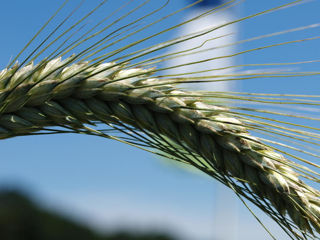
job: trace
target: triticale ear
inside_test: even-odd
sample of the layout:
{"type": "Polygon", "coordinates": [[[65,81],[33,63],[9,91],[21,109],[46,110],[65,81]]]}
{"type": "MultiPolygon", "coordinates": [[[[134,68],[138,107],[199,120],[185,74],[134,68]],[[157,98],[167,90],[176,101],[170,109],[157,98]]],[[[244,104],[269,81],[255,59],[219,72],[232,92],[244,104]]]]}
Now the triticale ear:
{"type": "Polygon", "coordinates": [[[167,40],[168,34],[200,19],[232,9],[241,2],[234,0],[214,6],[198,15],[179,23],[171,23],[169,27],[167,19],[173,19],[202,1],[197,1],[175,11],[171,10],[171,1],[151,1],[136,4],[126,3],[107,16],[103,15],[100,22],[90,22],[90,16],[102,13],[98,10],[111,8],[108,1],[104,1],[78,18],[72,18],[81,5],[75,6],[71,13],[57,23],[54,21],[70,2],[66,1],[22,50],[0,73],[0,139],[18,136],[71,132],[99,136],[119,141],[145,150],[166,158],[197,168],[233,190],[244,203],[249,201],[270,216],[293,239],[317,239],[320,233],[320,203],[318,187],[319,177],[319,149],[320,144],[319,111],[320,96],[278,91],[277,82],[288,79],[302,78],[301,89],[308,80],[319,75],[319,60],[283,61],[269,61],[238,64],[222,67],[235,70],[228,74],[219,73],[221,67],[215,67],[215,62],[252,53],[262,54],[266,51],[283,47],[298,46],[320,39],[317,34],[282,40],[281,37],[296,33],[302,34],[311,29],[317,29],[320,24],[315,24],[268,33],[212,47],[206,47],[206,43],[226,36],[209,37],[211,33],[223,28],[249,20],[255,21],[260,16],[279,11],[303,1],[295,1],[241,17],[188,34],[167,40]],[[274,92],[206,91],[187,90],[187,84],[228,82],[244,81],[249,83],[266,81],[274,86],[274,92]],[[214,50],[231,46],[247,47],[229,55],[213,56],[214,50]],[[185,45],[184,49],[171,52],[166,50],[173,46],[181,46],[188,41],[202,39],[196,47],[185,45]],[[29,49],[50,24],[56,25],[34,49],[29,49]],[[164,65],[174,59],[179,59],[187,56],[192,60],[180,64],[164,65]],[[204,70],[197,68],[209,62],[212,67],[204,70]],[[182,72],[177,69],[191,65],[190,69],[182,72]],[[204,52],[208,53],[200,60],[195,58],[204,52]],[[293,66],[302,69],[298,71],[286,69],[293,66]],[[270,41],[274,37],[279,37],[279,41],[270,41]],[[264,40],[260,45],[255,45],[258,40],[264,40]],[[309,64],[315,66],[315,70],[308,68],[309,64]]]}

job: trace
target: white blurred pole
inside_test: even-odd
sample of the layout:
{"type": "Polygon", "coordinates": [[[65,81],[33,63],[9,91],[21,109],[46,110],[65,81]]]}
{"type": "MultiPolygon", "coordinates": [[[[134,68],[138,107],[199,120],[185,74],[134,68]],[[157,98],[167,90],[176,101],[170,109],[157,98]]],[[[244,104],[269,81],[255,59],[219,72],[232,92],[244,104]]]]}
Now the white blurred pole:
{"type": "MultiPolygon", "coordinates": [[[[215,38],[225,35],[229,35],[224,37],[223,37],[206,42],[202,47],[194,51],[197,51],[212,48],[212,50],[180,57],[167,61],[168,66],[171,66],[194,62],[206,59],[230,55],[230,54],[234,53],[234,47],[231,46],[227,47],[219,48],[220,46],[227,45],[234,43],[236,39],[237,27],[233,24],[225,26],[203,36],[189,40],[181,44],[174,45],[168,52],[178,52],[196,47],[208,39],[215,38]]],[[[184,25],[184,27],[180,29],[177,35],[182,36],[190,34],[207,29],[220,26],[221,25],[231,21],[233,18],[232,12],[227,9],[196,20],[184,25]]],[[[168,74],[175,74],[223,68],[234,65],[235,61],[233,56],[228,58],[220,58],[215,60],[187,66],[171,69],[166,72],[168,74]]],[[[187,84],[192,89],[211,91],[228,91],[233,87],[227,82],[217,82],[211,83],[191,84],[187,84]]],[[[184,20],[186,20],[200,15],[214,6],[208,3],[206,6],[202,5],[198,7],[194,6],[189,12],[184,20]]],[[[232,68],[226,68],[228,69],[218,70],[210,72],[199,73],[195,75],[189,75],[192,76],[198,76],[219,75],[232,74],[232,68]]],[[[212,0],[213,3],[216,2],[212,0]]]]}
{"type": "MultiPolygon", "coordinates": [[[[201,37],[192,39],[180,44],[175,45],[168,51],[171,53],[177,52],[196,47],[203,43],[206,39],[216,38],[225,35],[229,35],[208,42],[203,46],[195,51],[211,48],[218,48],[212,50],[185,56],[173,59],[167,62],[167,66],[174,66],[199,61],[206,59],[230,55],[235,52],[234,46],[219,48],[219,46],[232,44],[236,41],[237,27],[233,24],[224,27],[220,28],[212,32],[201,37]]],[[[214,237],[218,239],[229,240],[238,240],[237,236],[239,229],[237,202],[233,192],[220,184],[215,184],[217,196],[213,196],[216,203],[215,207],[216,211],[212,226],[214,233],[214,237]]],[[[210,15],[187,24],[178,32],[177,37],[195,33],[195,32],[219,26],[233,20],[233,13],[229,10],[225,10],[210,15]]],[[[235,60],[233,56],[228,58],[220,58],[216,60],[205,62],[198,64],[181,67],[168,70],[165,74],[176,74],[222,68],[235,65],[235,60]]],[[[232,83],[226,82],[217,82],[186,84],[183,87],[194,90],[215,91],[229,91],[235,87],[230,84],[232,83]]],[[[211,8],[215,7],[217,1],[211,0],[206,0],[204,5],[194,6],[188,13],[185,20],[198,16],[211,8]]],[[[232,68],[225,69],[188,75],[191,76],[225,75],[234,73],[232,68]]]]}

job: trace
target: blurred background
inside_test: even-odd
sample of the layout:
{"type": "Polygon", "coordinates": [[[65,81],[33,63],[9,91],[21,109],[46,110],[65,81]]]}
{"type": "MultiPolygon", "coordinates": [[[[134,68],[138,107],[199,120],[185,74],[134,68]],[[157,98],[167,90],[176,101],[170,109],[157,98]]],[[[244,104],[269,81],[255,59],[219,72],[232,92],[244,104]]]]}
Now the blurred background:
{"type": "MultiPolygon", "coordinates": [[[[0,239],[25,239],[155,239],[213,240],[270,239],[270,237],[232,192],[198,171],[175,166],[146,152],[117,142],[90,136],[67,134],[61,135],[17,137],[1,141],[0,178],[0,239]]],[[[3,69],[63,1],[54,1],[32,0],[30,1],[5,1],[1,3],[2,11],[0,16],[1,34],[1,47],[0,65],[3,69]]],[[[319,21],[320,1],[308,1],[309,3],[299,5],[252,19],[224,29],[218,34],[231,34],[224,44],[261,35],[316,23],[319,21]]],[[[319,56],[318,41],[275,48],[244,55],[221,62],[217,61],[215,66],[221,67],[236,64],[299,61],[315,60],[319,56]]],[[[211,90],[229,90],[251,92],[282,92],[318,94],[319,82],[315,76],[301,89],[301,79],[249,81],[232,85],[204,85],[202,89],[211,90]]],[[[279,0],[261,1],[249,0],[220,14],[210,16],[200,23],[166,33],[158,38],[160,42],[193,31],[197,31],[209,24],[221,23],[290,2],[279,0]]],[[[218,56],[279,42],[319,35],[319,28],[299,32],[291,33],[269,39],[263,39],[210,53],[218,56]]],[[[154,33],[168,26],[188,19],[224,1],[208,1],[177,14],[152,28],[147,34],[154,33]]],[[[257,215],[276,237],[283,240],[288,239],[272,221],[258,210],[250,205],[257,215]]],[[[156,19],[161,15],[168,14],[187,5],[193,1],[175,0],[163,11],[151,18],[156,19]]],[[[109,1],[108,5],[90,19],[91,23],[128,1],[109,1]]],[[[81,16],[90,9],[94,8],[100,1],[87,1],[85,7],[80,9],[75,16],[81,16]]],[[[163,1],[151,1],[144,10],[151,10],[162,5],[163,1]]],[[[133,1],[123,10],[132,8],[143,1],[133,1]]],[[[157,42],[149,40],[138,47],[145,47],[157,42]]],[[[74,3],[64,9],[65,14],[74,8],[74,3]]],[[[170,49],[165,49],[163,53],[180,50],[174,47],[170,49]]],[[[312,69],[312,64],[303,67],[303,72],[312,69]]],[[[238,69],[237,72],[256,71],[255,69],[238,69]]],[[[223,44],[218,41],[210,43],[209,47],[223,44]]],[[[142,13],[137,10],[135,18],[142,13]]],[[[170,62],[167,64],[179,64],[179,62],[170,62]]],[[[124,24],[129,18],[118,24],[124,24]]],[[[39,44],[40,40],[33,44],[39,44]]]]}

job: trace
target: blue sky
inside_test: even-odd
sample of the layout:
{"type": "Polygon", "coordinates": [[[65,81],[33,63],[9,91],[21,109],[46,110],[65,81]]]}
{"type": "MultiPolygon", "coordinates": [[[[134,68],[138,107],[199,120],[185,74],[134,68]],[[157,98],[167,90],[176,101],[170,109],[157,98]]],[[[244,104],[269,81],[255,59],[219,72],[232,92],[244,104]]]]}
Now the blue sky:
{"type": "MultiPolygon", "coordinates": [[[[18,137],[1,141],[2,151],[0,174],[0,185],[4,186],[8,184],[24,188],[42,204],[60,211],[101,230],[124,226],[136,229],[153,228],[166,229],[186,238],[198,240],[213,240],[268,239],[267,235],[236,197],[213,180],[199,172],[176,167],[141,150],[116,142],[96,137],[77,135],[53,135],[49,136],[38,136],[18,137]]],[[[11,57],[15,55],[59,5],[59,1],[29,0],[31,1],[6,1],[1,4],[2,13],[0,17],[2,36],[0,40],[1,49],[0,66],[5,67],[11,57]]],[[[240,24],[238,36],[241,39],[319,22],[320,1],[311,2],[257,18],[240,24]]],[[[319,56],[319,41],[315,41],[266,50],[240,56],[237,61],[245,63],[261,62],[274,62],[314,60],[319,56]]],[[[286,80],[266,80],[242,83],[237,85],[238,91],[269,92],[277,92],[286,91],[294,93],[302,93],[319,94],[319,79],[313,78],[301,88],[301,78],[286,80]]],[[[239,16],[247,15],[290,1],[263,1],[248,0],[233,12],[239,16]]],[[[285,41],[319,35],[319,28],[287,34],[274,39],[262,40],[250,43],[251,48],[279,41],[285,41]]],[[[271,221],[264,217],[262,218],[281,240],[285,238],[271,221]]],[[[186,1],[180,0],[171,2],[170,8],[177,9],[183,6],[186,1]]],[[[164,24],[183,19],[188,11],[183,14],[179,14],[164,24]]],[[[177,32],[170,32],[158,40],[174,37],[177,32]]],[[[299,70],[311,70],[315,65],[310,64],[299,70]]],[[[110,10],[120,1],[109,1],[110,10]]],[[[162,26],[157,25],[150,30],[156,33],[162,26]]],[[[104,12],[100,11],[97,17],[93,17],[91,21],[97,20],[104,12]]],[[[94,6],[98,1],[90,1],[86,6],[94,6]]],[[[240,45],[238,50],[246,49],[249,45],[240,45]]],[[[150,41],[143,46],[154,43],[150,41]]],[[[79,16],[84,13],[80,10],[79,16]]]]}

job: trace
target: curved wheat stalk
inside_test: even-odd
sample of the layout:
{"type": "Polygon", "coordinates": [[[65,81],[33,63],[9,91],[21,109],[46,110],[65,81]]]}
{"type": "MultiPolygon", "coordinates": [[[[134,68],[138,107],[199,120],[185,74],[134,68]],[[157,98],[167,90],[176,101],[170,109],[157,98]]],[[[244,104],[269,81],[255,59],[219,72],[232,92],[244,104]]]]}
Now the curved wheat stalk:
{"type": "MultiPolygon", "coordinates": [[[[90,35],[96,28],[91,28],[87,33],[69,44],[66,34],[82,23],[81,19],[49,43],[47,38],[43,44],[48,44],[41,49],[42,43],[22,64],[14,64],[16,58],[0,74],[0,138],[4,139],[9,137],[42,133],[73,132],[91,134],[121,141],[147,150],[159,155],[196,167],[231,188],[240,198],[244,198],[259,207],[276,221],[292,239],[315,239],[320,233],[320,206],[319,191],[307,183],[319,181],[318,164],[292,152],[299,152],[314,158],[320,158],[316,147],[320,145],[319,128],[288,120],[286,118],[313,121],[320,121],[317,117],[301,116],[274,109],[267,110],[264,105],[296,105],[318,110],[320,96],[242,93],[232,92],[192,92],[179,89],[176,85],[182,83],[214,81],[234,81],[246,79],[306,76],[319,75],[319,72],[276,72],[247,73],[224,76],[214,75],[214,69],[208,69],[208,76],[194,77],[195,72],[172,76],[160,75],[163,68],[147,68],[168,59],[198,52],[191,49],[177,53],[150,57],[144,60],[136,60],[167,47],[214,31],[217,27],[172,40],[139,50],[120,57],[118,54],[152,37],[178,27],[178,25],[102,55],[103,50],[131,36],[122,31],[138,23],[139,19],[110,33],[79,53],[63,59],[56,56],[64,56],[91,38],[98,36],[108,29],[107,27],[90,35]],[[61,38],[67,40],[46,58],[37,64],[32,64],[43,52],[61,38]],[[110,135],[108,131],[100,128],[101,123],[125,135],[110,135]],[[236,105],[242,101],[257,104],[253,107],[236,105]],[[253,136],[254,132],[263,134],[263,137],[253,136]],[[285,120],[276,117],[285,116],[285,120]]],[[[318,36],[269,45],[233,54],[234,56],[266,48],[317,39],[318,36]]],[[[210,11],[205,14],[210,14],[232,6],[238,1],[231,1],[210,11]]],[[[234,21],[239,22],[301,1],[295,2],[234,21]]],[[[295,31],[318,27],[317,24],[290,30],[295,31]]],[[[151,23],[132,32],[136,34],[156,23],[151,23]]],[[[275,65],[307,64],[307,62],[271,64],[275,65]]],[[[150,15],[164,8],[169,3],[165,1],[164,5],[154,11],[150,15]]],[[[149,1],[145,1],[134,10],[144,6],[149,1]]],[[[189,64],[201,64],[201,62],[193,62],[189,64]]],[[[107,1],[102,1],[100,7],[107,1]]],[[[203,59],[209,61],[215,59],[203,59]]]]}

